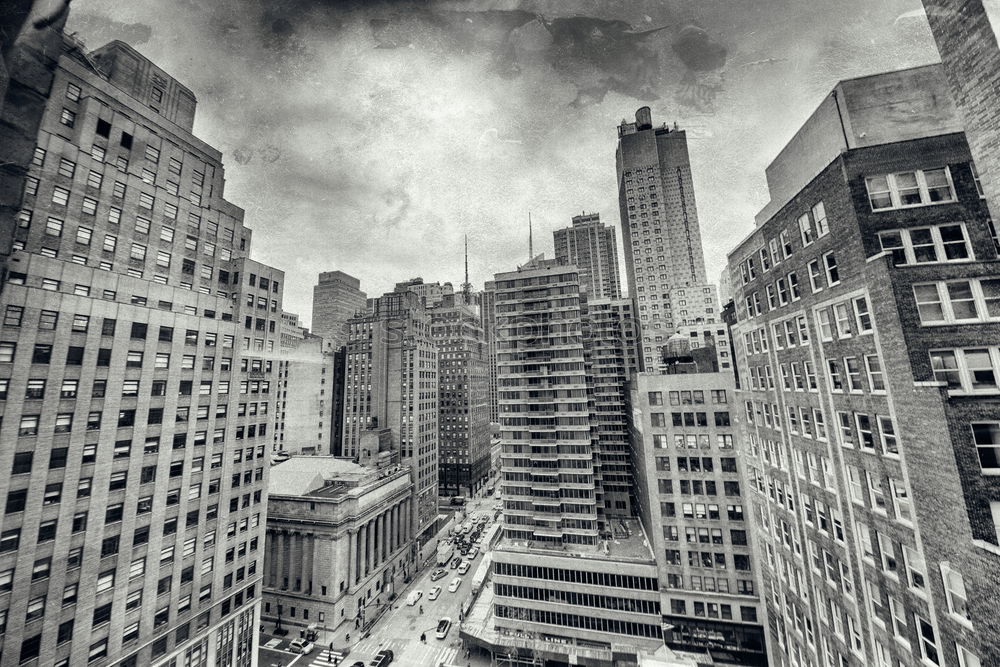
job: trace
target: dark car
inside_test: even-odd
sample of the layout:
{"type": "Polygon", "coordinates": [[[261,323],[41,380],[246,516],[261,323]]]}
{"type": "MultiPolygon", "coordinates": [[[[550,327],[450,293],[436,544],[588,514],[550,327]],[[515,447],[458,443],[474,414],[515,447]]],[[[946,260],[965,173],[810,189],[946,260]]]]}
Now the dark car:
{"type": "Polygon", "coordinates": [[[455,569],[460,565],[462,561],[461,557],[455,557],[450,564],[450,569],[455,569]]]}
{"type": "Polygon", "coordinates": [[[378,652],[370,663],[370,667],[384,667],[393,662],[394,656],[393,651],[386,649],[378,652]]]}
{"type": "Polygon", "coordinates": [[[446,576],[446,571],[442,568],[437,568],[432,572],[430,577],[432,581],[436,581],[442,577],[446,576]]]}
{"type": "Polygon", "coordinates": [[[361,661],[356,661],[350,666],[353,667],[365,667],[364,663],[361,661]]]}

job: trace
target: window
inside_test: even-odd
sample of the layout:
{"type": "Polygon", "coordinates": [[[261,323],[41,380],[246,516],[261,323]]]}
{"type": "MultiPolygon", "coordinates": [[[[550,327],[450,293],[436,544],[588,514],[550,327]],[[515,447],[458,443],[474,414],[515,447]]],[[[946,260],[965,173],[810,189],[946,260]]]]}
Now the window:
{"type": "Polygon", "coordinates": [[[839,283],[839,268],[834,253],[831,252],[824,255],[823,257],[827,281],[830,287],[839,283]]]}
{"type": "Polygon", "coordinates": [[[934,629],[930,622],[921,617],[918,613],[914,615],[916,623],[921,656],[935,665],[941,665],[934,629]]]}
{"type": "Polygon", "coordinates": [[[60,122],[61,124],[71,128],[74,127],[76,118],[76,113],[66,108],[63,108],[60,115],[60,122]]]}
{"type": "Polygon", "coordinates": [[[808,214],[804,214],[798,218],[798,225],[803,248],[813,244],[814,238],[812,228],[808,214]]]}
{"type": "Polygon", "coordinates": [[[972,424],[973,437],[977,450],[982,472],[987,475],[1000,475],[1000,422],[980,422],[972,424]]]}
{"type": "Polygon", "coordinates": [[[943,167],[938,169],[921,170],[868,177],[866,181],[870,204],[873,211],[877,211],[955,201],[949,168],[943,167]]]}
{"type": "Polygon", "coordinates": [[[880,232],[879,236],[883,251],[891,251],[894,266],[939,262],[949,262],[964,261],[973,259],[963,223],[880,232]]]}

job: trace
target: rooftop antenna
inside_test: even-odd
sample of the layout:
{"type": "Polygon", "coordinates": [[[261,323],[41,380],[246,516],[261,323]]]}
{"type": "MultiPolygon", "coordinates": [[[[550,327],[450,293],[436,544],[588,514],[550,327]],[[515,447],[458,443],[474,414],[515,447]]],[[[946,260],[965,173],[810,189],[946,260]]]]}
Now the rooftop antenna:
{"type": "Polygon", "coordinates": [[[533,244],[532,227],[531,214],[529,210],[528,214],[529,222],[529,260],[534,257],[533,250],[533,244]]]}
{"type": "Polygon", "coordinates": [[[471,284],[469,281],[468,258],[468,239],[466,233],[464,242],[465,246],[465,279],[462,286],[463,296],[466,304],[470,304],[471,292],[471,284]]]}

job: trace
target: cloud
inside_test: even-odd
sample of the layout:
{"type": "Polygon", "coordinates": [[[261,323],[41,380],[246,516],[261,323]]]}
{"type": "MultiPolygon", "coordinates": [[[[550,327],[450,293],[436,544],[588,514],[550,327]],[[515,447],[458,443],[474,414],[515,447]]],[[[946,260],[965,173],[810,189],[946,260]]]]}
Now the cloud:
{"type": "Polygon", "coordinates": [[[166,5],[158,0],[75,0],[69,24],[92,48],[122,37],[194,91],[199,99],[195,133],[224,152],[228,200],[247,210],[246,223],[254,229],[254,255],[286,271],[286,308],[309,320],[312,286],[321,270],[341,269],[360,277],[368,294],[378,294],[410,276],[461,283],[463,235],[469,234],[471,279],[477,285],[527,259],[527,211],[533,211],[536,248],[551,252],[551,232],[581,210],[599,211],[605,223],[619,223],[614,161],[617,122],[648,102],[655,120],[687,127],[709,276],[717,276],[727,250],[751,228],[754,213],[766,202],[764,167],[838,78],[933,60],[934,44],[911,20],[893,21],[920,4],[915,0],[841,0],[828,4],[628,1],[488,0],[410,2],[299,0],[177,0],[166,5]]]}

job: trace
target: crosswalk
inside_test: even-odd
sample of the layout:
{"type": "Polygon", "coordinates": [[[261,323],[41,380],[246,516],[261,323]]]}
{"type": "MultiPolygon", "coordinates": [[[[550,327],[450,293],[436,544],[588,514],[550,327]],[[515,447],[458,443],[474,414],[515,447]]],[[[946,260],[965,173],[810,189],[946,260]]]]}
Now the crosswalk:
{"type": "Polygon", "coordinates": [[[380,641],[369,639],[360,643],[352,649],[351,654],[342,660],[331,655],[327,648],[310,655],[309,667],[346,667],[359,660],[367,663],[379,650],[388,649],[393,651],[395,655],[392,667],[437,667],[442,664],[458,664],[458,658],[461,648],[456,645],[445,645],[430,638],[427,643],[405,642],[401,640],[380,641]]]}

